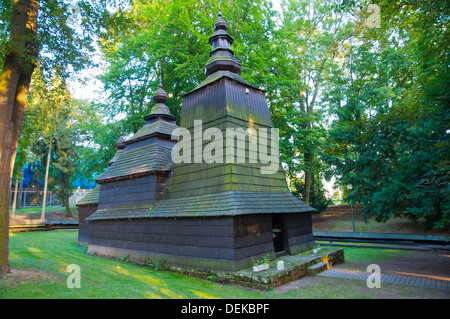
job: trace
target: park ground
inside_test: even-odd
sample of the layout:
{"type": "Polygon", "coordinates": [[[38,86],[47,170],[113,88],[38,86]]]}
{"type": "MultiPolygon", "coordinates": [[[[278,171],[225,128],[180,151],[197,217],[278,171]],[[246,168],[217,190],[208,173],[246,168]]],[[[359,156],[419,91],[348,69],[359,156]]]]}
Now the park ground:
{"type": "MultiPolygon", "coordinates": [[[[267,291],[243,287],[233,284],[225,284],[166,271],[155,270],[153,265],[144,266],[113,259],[86,254],[87,247],[77,243],[78,231],[41,231],[22,233],[10,233],[10,255],[11,273],[0,279],[0,299],[33,299],[37,298],[54,299],[167,299],[171,298],[182,299],[359,299],[450,299],[450,291],[401,285],[383,283],[381,288],[367,288],[366,281],[316,276],[310,276],[267,291]],[[81,288],[69,289],[66,284],[68,276],[67,267],[72,264],[80,265],[81,272],[81,288]]],[[[401,250],[396,249],[353,247],[344,247],[346,263],[332,267],[339,269],[365,271],[369,264],[379,264],[382,273],[430,278],[450,281],[450,256],[449,252],[401,250]]],[[[63,211],[49,211],[48,219],[64,219],[63,211]]],[[[340,214],[341,228],[335,226],[333,231],[340,231],[348,221],[340,214]]],[[[322,222],[320,229],[316,229],[317,221],[313,223],[314,230],[324,230],[323,225],[329,222],[322,222]]],[[[76,207],[73,214],[77,216],[76,207]]]]}
{"type": "MultiPolygon", "coordinates": [[[[395,217],[390,219],[386,222],[376,222],[374,217],[369,219],[367,223],[363,219],[362,211],[357,203],[354,208],[355,232],[372,233],[390,233],[413,234],[436,235],[450,235],[450,229],[426,229],[424,220],[419,220],[415,222],[404,216],[395,217]]],[[[319,214],[313,215],[313,231],[334,232],[353,232],[351,206],[345,204],[343,205],[339,205],[331,206],[326,210],[319,214]]]]}

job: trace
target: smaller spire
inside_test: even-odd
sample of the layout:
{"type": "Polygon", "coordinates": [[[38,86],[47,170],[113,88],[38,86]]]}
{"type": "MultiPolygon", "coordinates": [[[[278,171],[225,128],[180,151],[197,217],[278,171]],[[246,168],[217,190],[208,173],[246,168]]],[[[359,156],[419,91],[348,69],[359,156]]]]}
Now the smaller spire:
{"type": "Polygon", "coordinates": [[[154,92],[153,99],[156,104],[152,107],[151,113],[144,117],[145,121],[149,121],[159,116],[171,120],[175,120],[175,118],[171,113],[169,109],[165,104],[168,98],[168,94],[166,92],[163,87],[162,80],[162,76],[160,76],[158,89],[154,92]]]}
{"type": "Polygon", "coordinates": [[[153,96],[153,100],[157,103],[165,103],[168,97],[168,96],[165,90],[163,89],[162,78],[160,77],[159,81],[159,85],[153,96]]]}
{"type": "Polygon", "coordinates": [[[125,140],[124,135],[122,129],[120,135],[120,136],[116,143],[117,150],[118,149],[123,149],[127,146],[124,144],[125,140]]]}

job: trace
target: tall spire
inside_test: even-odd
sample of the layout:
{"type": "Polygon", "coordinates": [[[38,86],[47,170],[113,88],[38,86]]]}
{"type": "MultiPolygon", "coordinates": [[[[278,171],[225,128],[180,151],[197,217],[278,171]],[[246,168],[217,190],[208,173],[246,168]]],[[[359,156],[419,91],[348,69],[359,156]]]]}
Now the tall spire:
{"type": "Polygon", "coordinates": [[[234,55],[234,53],[231,49],[231,45],[233,42],[233,38],[228,34],[227,29],[228,25],[226,21],[222,16],[220,8],[219,9],[218,15],[214,25],[214,34],[210,37],[209,42],[212,46],[212,50],[210,54],[210,57],[206,64],[206,75],[208,76],[218,71],[229,71],[233,73],[240,74],[241,64],[234,55]]]}

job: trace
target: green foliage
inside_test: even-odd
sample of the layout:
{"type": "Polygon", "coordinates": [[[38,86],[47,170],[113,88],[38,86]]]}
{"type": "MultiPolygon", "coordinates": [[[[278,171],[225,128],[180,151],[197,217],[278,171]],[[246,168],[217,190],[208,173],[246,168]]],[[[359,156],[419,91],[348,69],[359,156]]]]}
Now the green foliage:
{"type": "Polygon", "coordinates": [[[120,256],[119,260],[124,263],[129,263],[130,260],[129,259],[130,255],[125,256],[121,257],[120,256]]]}
{"type": "Polygon", "coordinates": [[[56,196],[61,203],[65,203],[73,194],[73,178],[75,175],[75,171],[78,166],[76,162],[77,153],[75,147],[75,139],[74,130],[63,121],[57,129],[54,137],[55,141],[53,166],[57,172],[55,179],[57,182],[54,188],[56,196]]]}
{"type": "MultiPolygon", "coordinates": [[[[317,210],[313,213],[320,213],[327,209],[328,206],[333,204],[333,201],[331,199],[327,199],[324,192],[324,189],[319,180],[314,176],[315,180],[310,190],[310,200],[309,205],[317,210]]],[[[304,192],[304,181],[298,177],[290,180],[291,192],[297,197],[301,199],[304,192]]]]}
{"type": "Polygon", "coordinates": [[[333,142],[326,152],[328,163],[335,168],[335,174],[342,176],[341,181],[343,185],[350,183],[355,189],[347,199],[363,203],[366,217],[376,216],[376,220],[382,222],[405,213],[412,219],[426,218],[428,225],[437,228],[445,228],[449,222],[449,194],[448,189],[449,145],[448,76],[447,67],[448,61],[447,47],[442,45],[448,41],[448,30],[443,27],[446,19],[441,2],[428,14],[422,14],[430,8],[428,3],[420,1],[413,5],[401,3],[400,7],[381,1],[382,21],[391,21],[379,29],[362,28],[355,31],[359,44],[349,45],[350,59],[335,71],[329,82],[328,91],[325,95],[329,112],[338,118],[333,122],[330,136],[333,142]]]}
{"type": "MultiPolygon", "coordinates": [[[[272,41],[270,59],[264,62],[271,67],[270,77],[266,77],[273,86],[269,88],[268,101],[273,117],[274,126],[280,128],[280,153],[289,181],[295,181],[301,171],[304,181],[302,198],[311,205],[312,199],[308,197],[314,193],[312,189],[315,177],[320,173],[327,174],[322,159],[321,153],[328,143],[323,111],[321,107],[320,94],[330,72],[336,63],[346,39],[349,35],[349,26],[346,22],[348,13],[341,10],[330,10],[337,5],[337,1],[296,1],[292,0],[283,2],[282,6],[281,27],[275,31],[272,41]]],[[[298,189],[298,185],[289,185],[293,189],[298,189]]],[[[322,186],[316,183],[315,188],[322,186]]]]}
{"type": "Polygon", "coordinates": [[[149,262],[149,267],[154,270],[159,271],[164,270],[164,265],[165,261],[163,260],[155,260],[150,263],[149,262]]]}
{"type": "MultiPolygon", "coordinates": [[[[94,52],[94,41],[93,35],[87,25],[86,20],[89,11],[92,11],[95,1],[89,3],[82,1],[41,0],[39,6],[39,23],[37,31],[39,57],[34,63],[39,64],[44,72],[46,77],[51,77],[55,71],[63,78],[67,78],[70,76],[76,76],[78,71],[92,64],[91,54],[94,52]],[[74,8],[80,8],[79,15],[74,15],[74,8]],[[76,20],[72,18],[76,16],[76,20]]],[[[8,51],[8,46],[11,18],[12,1],[4,0],[0,0],[0,68],[3,67],[4,58],[8,51]]]]}
{"type": "Polygon", "coordinates": [[[422,218],[426,218],[426,228],[445,228],[450,222],[450,181],[449,174],[450,168],[447,161],[447,166],[441,167],[438,166],[436,170],[432,169],[423,174],[416,184],[412,188],[409,195],[412,203],[407,209],[406,215],[415,220],[422,218]]]}
{"type": "MultiPolygon", "coordinates": [[[[88,140],[92,139],[88,127],[100,123],[100,117],[90,104],[83,101],[76,101],[69,92],[66,82],[56,73],[51,81],[46,80],[42,73],[42,69],[38,67],[34,74],[29,97],[29,106],[26,114],[23,134],[19,140],[19,148],[26,150],[26,146],[33,156],[29,156],[30,159],[37,159],[41,163],[38,176],[41,182],[44,182],[42,176],[44,176],[48,153],[48,145],[52,143],[51,161],[49,179],[49,190],[55,191],[58,199],[63,203],[72,195],[74,188],[73,184],[76,179],[91,178],[95,171],[86,171],[86,167],[81,168],[85,154],[90,152],[91,148],[83,144],[88,140]]],[[[90,157],[89,162],[95,162],[90,157]]]]}
{"type": "Polygon", "coordinates": [[[218,279],[217,275],[213,274],[210,275],[206,277],[207,279],[212,281],[215,282],[218,280],[218,279]]]}
{"type": "Polygon", "coordinates": [[[7,0],[0,0],[0,71],[3,66],[5,56],[7,52],[9,36],[9,23],[11,14],[11,10],[12,2],[7,0]]]}
{"type": "Polygon", "coordinates": [[[116,143],[120,135],[121,129],[121,122],[116,122],[104,123],[103,119],[94,104],[82,102],[85,116],[85,120],[80,122],[77,126],[78,134],[78,141],[77,145],[78,153],[78,161],[79,167],[76,172],[78,181],[93,181],[99,175],[104,172],[108,166],[108,162],[112,159],[117,150],[116,143]]]}
{"type": "Polygon", "coordinates": [[[268,264],[270,259],[270,255],[271,254],[267,253],[266,254],[261,257],[261,258],[256,261],[256,265],[259,265],[268,264]]]}

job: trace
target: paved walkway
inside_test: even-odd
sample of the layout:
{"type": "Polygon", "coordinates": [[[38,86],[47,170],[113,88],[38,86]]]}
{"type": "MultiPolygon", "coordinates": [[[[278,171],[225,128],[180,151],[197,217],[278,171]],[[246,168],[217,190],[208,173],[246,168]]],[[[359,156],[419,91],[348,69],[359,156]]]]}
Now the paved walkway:
{"type": "MultiPolygon", "coordinates": [[[[380,283],[387,283],[413,286],[425,288],[437,289],[446,290],[450,290],[450,281],[433,279],[420,277],[408,276],[391,275],[385,274],[380,274],[380,283]]],[[[366,280],[373,273],[359,271],[355,271],[335,269],[329,269],[325,271],[318,274],[318,275],[328,277],[363,280],[366,280]]]]}

